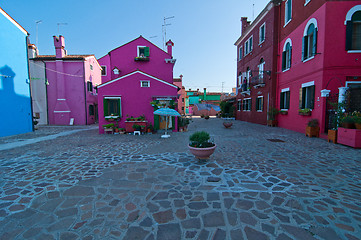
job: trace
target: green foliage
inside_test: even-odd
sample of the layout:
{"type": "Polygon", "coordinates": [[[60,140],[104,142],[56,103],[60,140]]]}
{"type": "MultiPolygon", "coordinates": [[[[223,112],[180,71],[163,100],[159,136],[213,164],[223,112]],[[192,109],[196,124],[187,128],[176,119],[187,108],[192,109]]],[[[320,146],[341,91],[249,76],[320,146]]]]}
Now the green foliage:
{"type": "Polygon", "coordinates": [[[348,116],[343,117],[341,121],[341,123],[352,123],[350,124],[355,123],[355,117],[353,116],[348,115],[348,116]]]}
{"type": "Polygon", "coordinates": [[[114,126],[114,123],[109,123],[111,124],[102,125],[103,128],[114,128],[115,124],[114,126]]]}
{"type": "Polygon", "coordinates": [[[305,109],[299,109],[299,113],[303,113],[306,114],[311,112],[311,109],[307,108],[303,108],[305,109]]]}
{"type": "Polygon", "coordinates": [[[277,108],[270,107],[269,111],[267,112],[268,118],[268,120],[275,120],[276,115],[280,112],[279,111],[277,108]]]}
{"type": "Polygon", "coordinates": [[[131,127],[136,131],[140,131],[141,130],[141,126],[137,124],[135,124],[131,127]]]}
{"type": "Polygon", "coordinates": [[[208,133],[204,131],[199,131],[194,133],[189,137],[190,143],[189,145],[192,147],[202,148],[206,148],[214,146],[214,143],[210,142],[210,137],[209,133],[208,133]]]}
{"type": "Polygon", "coordinates": [[[221,112],[221,116],[224,117],[233,117],[234,115],[234,108],[233,104],[225,101],[222,101],[220,104],[221,112]]]}
{"type": "Polygon", "coordinates": [[[319,127],[319,123],[318,119],[310,119],[308,122],[308,127],[319,127]]]}

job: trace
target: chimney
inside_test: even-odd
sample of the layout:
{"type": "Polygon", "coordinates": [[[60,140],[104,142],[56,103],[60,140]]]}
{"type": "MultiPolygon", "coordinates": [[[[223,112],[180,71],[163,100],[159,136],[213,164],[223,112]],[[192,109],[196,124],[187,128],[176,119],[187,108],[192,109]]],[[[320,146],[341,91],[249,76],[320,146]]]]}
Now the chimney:
{"type": "Polygon", "coordinates": [[[37,47],[33,44],[28,44],[28,54],[29,58],[36,58],[38,55],[38,51],[37,47]]]}
{"type": "Polygon", "coordinates": [[[182,81],[183,75],[182,74],[179,76],[181,81],[182,81]]]}
{"type": "Polygon", "coordinates": [[[206,88],[204,88],[204,101],[206,101],[206,88]]]}
{"type": "Polygon", "coordinates": [[[167,47],[167,52],[171,57],[172,55],[172,48],[174,45],[174,43],[170,40],[166,43],[167,47]]]}
{"type": "Polygon", "coordinates": [[[250,21],[247,21],[247,17],[242,17],[241,20],[241,35],[244,33],[249,26],[250,25],[250,21]]]}
{"type": "Polygon", "coordinates": [[[59,37],[57,36],[53,36],[54,40],[54,44],[56,52],[56,58],[62,58],[66,56],[65,44],[65,40],[63,36],[59,35],[59,37]]]}

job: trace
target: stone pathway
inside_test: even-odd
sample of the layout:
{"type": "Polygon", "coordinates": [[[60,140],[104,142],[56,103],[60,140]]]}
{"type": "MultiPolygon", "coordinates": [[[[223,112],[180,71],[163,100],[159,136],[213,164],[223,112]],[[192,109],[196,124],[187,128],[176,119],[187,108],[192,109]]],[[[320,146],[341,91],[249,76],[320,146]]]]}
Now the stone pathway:
{"type": "Polygon", "coordinates": [[[278,128],[273,128],[236,121],[231,129],[225,129],[219,119],[197,119],[190,125],[188,133],[172,133],[171,139],[160,139],[161,134],[140,136],[120,135],[98,135],[96,130],[84,131],[44,142],[0,152],[0,239],[292,239],[361,239],[361,205],[360,200],[361,164],[360,151],[339,145],[331,144],[322,139],[306,138],[301,134],[278,128]],[[205,162],[200,162],[190,155],[186,146],[188,135],[197,130],[208,130],[219,147],[211,159],[205,162]]]}

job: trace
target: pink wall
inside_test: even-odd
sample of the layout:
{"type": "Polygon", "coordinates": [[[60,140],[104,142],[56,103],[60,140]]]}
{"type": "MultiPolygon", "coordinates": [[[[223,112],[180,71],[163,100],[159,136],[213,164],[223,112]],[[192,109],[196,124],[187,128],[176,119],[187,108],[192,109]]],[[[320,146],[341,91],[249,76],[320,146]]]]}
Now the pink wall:
{"type": "Polygon", "coordinates": [[[361,76],[360,61],[355,59],[361,59],[361,53],[347,53],[345,50],[345,35],[346,28],[344,24],[347,12],[354,6],[361,3],[358,1],[332,1],[324,4],[280,42],[279,49],[278,70],[279,74],[277,92],[277,103],[279,108],[280,100],[279,100],[281,89],[290,88],[290,107],[287,115],[278,115],[279,126],[300,132],[304,132],[308,121],[312,118],[316,118],[320,121],[321,132],[325,132],[325,120],[326,104],[327,98],[321,96],[320,92],[328,84],[327,89],[331,90],[331,94],[338,93],[338,87],[345,86],[345,81],[347,76],[361,76]],[[301,61],[302,49],[302,38],[307,22],[314,17],[317,21],[318,34],[317,47],[317,54],[314,58],[304,62],[301,61]],[[313,111],[311,116],[302,116],[298,115],[299,105],[299,90],[303,83],[311,82],[313,80],[315,84],[315,102],[313,111]],[[283,72],[281,68],[283,47],[285,42],[289,37],[292,41],[292,64],[290,69],[283,72]]]}
{"type": "Polygon", "coordinates": [[[174,82],[173,81],[173,68],[174,64],[165,62],[165,59],[170,59],[173,57],[141,36],[136,39],[113,50],[103,57],[98,60],[99,64],[107,66],[107,76],[103,77],[102,81],[103,83],[108,81],[119,77],[125,75],[138,69],[149,74],[157,77],[170,83],[174,82]],[[137,57],[137,46],[145,46],[150,48],[150,54],[149,61],[135,61],[134,58],[137,57]],[[114,75],[112,71],[113,67],[117,67],[120,71],[120,75],[114,75]]]}
{"type": "Polygon", "coordinates": [[[138,117],[144,114],[148,123],[152,123],[154,126],[154,121],[153,108],[150,104],[154,96],[177,96],[177,87],[168,85],[145,75],[139,72],[137,72],[125,78],[107,84],[103,84],[98,88],[99,120],[99,133],[104,133],[102,125],[110,123],[104,119],[103,98],[106,96],[121,96],[121,102],[122,116],[119,126],[125,128],[125,119],[128,117],[138,117]],[[140,81],[142,80],[150,81],[150,88],[140,87],[140,81]]]}

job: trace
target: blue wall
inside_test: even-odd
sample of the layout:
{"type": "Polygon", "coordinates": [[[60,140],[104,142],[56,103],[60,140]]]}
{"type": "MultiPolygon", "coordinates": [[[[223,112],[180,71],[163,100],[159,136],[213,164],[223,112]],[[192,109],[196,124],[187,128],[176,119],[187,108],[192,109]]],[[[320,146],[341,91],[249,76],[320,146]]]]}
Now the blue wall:
{"type": "Polygon", "coordinates": [[[1,48],[0,55],[0,137],[24,133],[32,131],[32,115],[31,110],[30,87],[27,80],[29,77],[28,73],[27,50],[27,34],[22,31],[0,12],[0,44],[1,48]]]}

